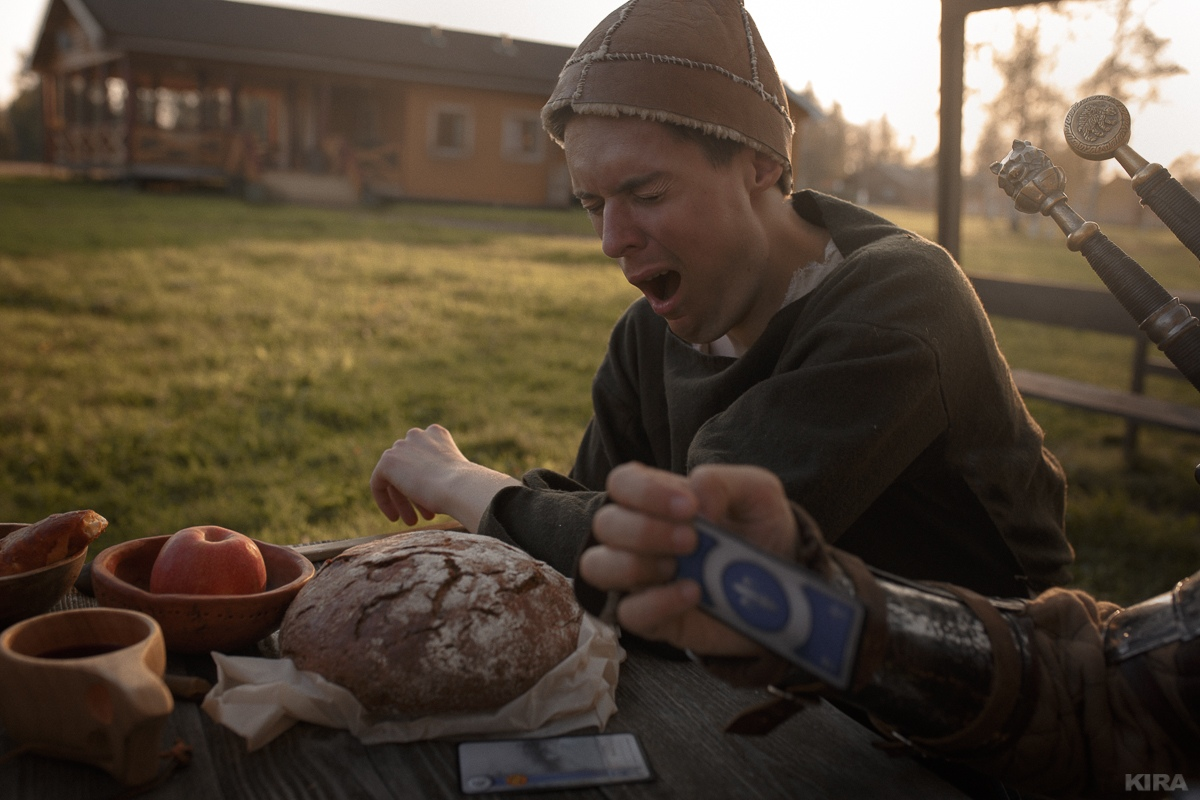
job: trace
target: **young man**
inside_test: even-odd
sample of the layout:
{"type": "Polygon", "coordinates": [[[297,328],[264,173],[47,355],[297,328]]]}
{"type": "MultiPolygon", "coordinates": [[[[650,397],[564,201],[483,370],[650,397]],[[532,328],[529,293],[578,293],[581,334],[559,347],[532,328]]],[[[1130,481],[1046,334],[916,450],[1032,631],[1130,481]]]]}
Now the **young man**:
{"type": "Polygon", "coordinates": [[[1034,599],[989,601],[972,592],[944,585],[931,587],[872,574],[859,560],[828,546],[803,510],[789,503],[778,478],[762,469],[740,465],[703,465],[684,477],[633,463],[613,469],[606,484],[611,502],[593,517],[594,539],[581,555],[575,583],[577,597],[597,615],[608,606],[624,630],[686,649],[725,680],[738,685],[776,686],[776,705],[747,711],[735,723],[737,732],[762,733],[820,695],[867,711],[880,731],[916,754],[960,761],[1021,791],[1057,797],[1118,796],[1131,791],[1195,786],[1200,774],[1200,571],[1178,583],[1173,591],[1123,610],[1078,591],[1051,588],[1034,599]],[[799,563],[864,602],[866,617],[851,685],[843,692],[821,687],[813,678],[699,610],[700,588],[693,580],[675,580],[675,558],[695,551],[697,538],[691,522],[698,514],[714,521],[783,559],[799,563]],[[619,601],[609,606],[606,592],[618,593],[619,601]]]}
{"type": "Polygon", "coordinates": [[[858,207],[815,192],[790,193],[792,127],[781,82],[752,20],[737,0],[638,0],[613,11],[575,51],[542,113],[547,132],[563,145],[574,188],[608,254],[643,295],[617,323],[593,386],[593,415],[569,477],[537,469],[518,480],[465,460],[444,428],[413,429],[382,456],[370,482],[375,499],[388,518],[415,521],[416,508],[450,514],[469,529],[500,537],[569,573],[594,510],[605,502],[604,480],[616,465],[634,459],[682,474],[703,463],[755,463],[779,475],[791,499],[806,506],[832,541],[879,567],[915,578],[951,581],[991,595],[1020,595],[1065,581],[1072,554],[1063,532],[1064,479],[1018,395],[981,306],[965,276],[944,250],[858,207]]]}

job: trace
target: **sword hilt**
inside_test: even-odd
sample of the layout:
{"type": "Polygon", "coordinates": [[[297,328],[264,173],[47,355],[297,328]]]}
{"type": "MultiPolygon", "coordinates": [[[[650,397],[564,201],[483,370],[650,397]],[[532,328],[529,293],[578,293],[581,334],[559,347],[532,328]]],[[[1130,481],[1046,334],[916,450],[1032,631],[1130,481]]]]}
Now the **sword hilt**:
{"type": "Polygon", "coordinates": [[[1200,202],[1161,165],[1148,162],[1128,145],[1131,134],[1131,117],[1125,105],[1115,98],[1105,95],[1093,95],[1077,102],[1068,111],[1064,123],[1064,135],[1068,145],[1074,153],[1087,160],[1100,161],[1113,157],[1132,178],[1132,186],[1144,205],[1150,208],[1191,252],[1200,259],[1200,202]]]}
{"type": "Polygon", "coordinates": [[[1200,321],[1134,260],[1103,234],[1096,222],[1086,221],[1067,204],[1065,176],[1062,169],[1054,165],[1045,153],[1030,142],[1013,141],[1013,149],[1004,159],[991,165],[991,171],[998,176],[999,186],[1013,199],[1017,209],[1025,213],[1040,213],[1053,219],[1066,235],[1069,249],[1081,252],[1108,289],[1146,334],[1196,388],[1200,391],[1200,321]]]}

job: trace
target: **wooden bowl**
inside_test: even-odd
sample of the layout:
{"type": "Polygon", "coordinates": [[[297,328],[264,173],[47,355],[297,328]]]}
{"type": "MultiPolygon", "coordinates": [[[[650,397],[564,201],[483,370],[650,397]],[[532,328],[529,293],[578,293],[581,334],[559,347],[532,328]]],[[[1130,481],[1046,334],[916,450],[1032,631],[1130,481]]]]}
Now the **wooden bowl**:
{"type": "MultiPolygon", "coordinates": [[[[0,630],[18,621],[46,612],[68,592],[82,569],[88,550],[86,546],[77,552],[54,564],[14,575],[0,577],[0,630]]],[[[0,523],[0,539],[23,527],[26,523],[0,523]]]]}
{"type": "Polygon", "coordinates": [[[267,586],[263,592],[244,595],[212,595],[156,594],[149,591],[150,572],[158,553],[169,537],[164,535],[133,540],[114,545],[100,552],[92,562],[92,581],[96,600],[102,606],[142,611],[155,619],[162,629],[167,650],[179,653],[238,652],[249,648],[278,628],[286,610],[302,586],[314,576],[315,568],[308,559],[291,548],[255,541],[263,556],[267,572],[267,586]]]}

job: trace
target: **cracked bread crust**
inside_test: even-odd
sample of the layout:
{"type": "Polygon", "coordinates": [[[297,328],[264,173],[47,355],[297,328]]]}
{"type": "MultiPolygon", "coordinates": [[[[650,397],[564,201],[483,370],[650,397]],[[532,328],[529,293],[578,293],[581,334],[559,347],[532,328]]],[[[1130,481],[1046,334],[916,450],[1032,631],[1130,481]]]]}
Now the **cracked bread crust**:
{"type": "Polygon", "coordinates": [[[576,649],[582,611],[576,603],[569,580],[548,565],[495,538],[459,532],[413,531],[351,548],[328,562],[301,591],[281,622],[280,651],[303,670],[313,671],[351,691],[367,711],[378,717],[406,717],[495,710],[527,691],[547,672],[576,649]]]}

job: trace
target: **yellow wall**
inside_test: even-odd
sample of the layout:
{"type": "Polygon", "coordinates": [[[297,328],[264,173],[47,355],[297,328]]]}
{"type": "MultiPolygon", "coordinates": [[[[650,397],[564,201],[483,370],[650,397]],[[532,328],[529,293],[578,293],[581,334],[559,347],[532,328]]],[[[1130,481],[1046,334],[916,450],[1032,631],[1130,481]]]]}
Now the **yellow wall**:
{"type": "MultiPolygon", "coordinates": [[[[506,115],[519,111],[536,116],[545,99],[523,94],[410,84],[404,92],[403,127],[403,190],[408,197],[535,206],[565,204],[570,192],[562,150],[538,129],[538,135],[544,139],[540,159],[534,161],[515,160],[502,154],[502,133],[506,115]],[[465,109],[473,130],[469,155],[449,156],[437,153],[430,145],[430,121],[439,109],[465,109]]],[[[385,109],[389,129],[397,109],[385,109]]]]}

